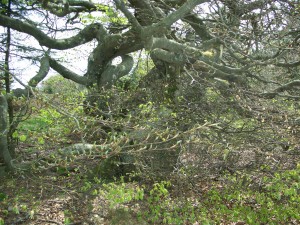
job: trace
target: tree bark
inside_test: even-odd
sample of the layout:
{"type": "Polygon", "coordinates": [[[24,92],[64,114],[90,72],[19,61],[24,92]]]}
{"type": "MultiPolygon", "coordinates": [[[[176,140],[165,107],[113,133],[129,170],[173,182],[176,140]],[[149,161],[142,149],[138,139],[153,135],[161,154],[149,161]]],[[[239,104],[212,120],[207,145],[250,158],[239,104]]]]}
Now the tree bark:
{"type": "Polygon", "coordinates": [[[14,169],[13,165],[12,164],[12,158],[9,152],[8,147],[7,139],[8,129],[8,107],[7,100],[5,96],[1,94],[0,97],[0,158],[3,159],[5,164],[9,171],[13,171],[14,169]]]}
{"type": "MultiPolygon", "coordinates": [[[[5,72],[4,70],[5,90],[6,94],[10,94],[11,92],[11,83],[10,68],[11,40],[12,37],[11,32],[11,28],[7,27],[6,37],[5,56],[4,64],[5,72]]],[[[14,131],[14,127],[10,126],[8,130],[8,132],[6,136],[7,138],[8,151],[10,152],[10,156],[15,157],[15,150],[12,135],[14,131]]],[[[13,105],[13,101],[11,98],[7,99],[6,100],[7,109],[8,115],[8,123],[11,124],[13,123],[14,115],[13,105]]],[[[12,1],[10,0],[8,1],[7,14],[8,18],[12,17],[11,16],[11,11],[12,13],[11,7],[12,1]]]]}

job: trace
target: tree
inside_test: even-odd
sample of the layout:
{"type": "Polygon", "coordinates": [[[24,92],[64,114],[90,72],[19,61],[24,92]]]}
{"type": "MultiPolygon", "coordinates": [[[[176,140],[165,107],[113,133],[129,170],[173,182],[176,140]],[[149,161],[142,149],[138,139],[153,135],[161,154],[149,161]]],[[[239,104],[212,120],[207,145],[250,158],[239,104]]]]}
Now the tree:
{"type": "MultiPolygon", "coordinates": [[[[244,94],[268,98],[279,96],[295,99],[299,99],[299,76],[298,69],[300,64],[299,49],[300,34],[299,5],[298,1],[269,1],[255,0],[251,1],[227,0],[168,0],[164,1],[134,0],[124,1],[120,0],[91,2],[87,1],[68,0],[64,1],[41,0],[31,1],[12,1],[8,2],[1,0],[2,8],[0,16],[0,25],[8,29],[26,34],[36,39],[38,43],[31,44],[31,51],[23,55],[31,60],[40,62],[40,68],[37,74],[31,78],[24,91],[37,86],[46,76],[51,68],[64,77],[87,87],[92,95],[112,87],[118,79],[130,73],[135,64],[132,53],[145,49],[152,59],[154,66],[145,77],[145,82],[163,83],[163,98],[175,104],[180,88],[180,77],[184,74],[190,77],[190,84],[198,77],[198,81],[204,84],[216,82],[222,84],[226,83],[226,88],[240,87],[244,94]],[[58,53],[89,43],[95,43],[89,54],[86,70],[84,74],[78,74],[64,64],[58,53]],[[115,66],[114,59],[121,57],[121,62],[115,66]],[[294,70],[294,76],[286,76],[284,76],[294,70]],[[280,76],[274,75],[274,71],[280,71],[280,76]],[[69,37],[63,38],[56,38],[56,36],[64,37],[66,33],[69,37]],[[37,53],[33,58],[32,53],[37,53]]],[[[221,91],[225,96],[224,85],[219,85],[221,91]]],[[[155,90],[157,84],[148,87],[155,90]]],[[[14,33],[14,39],[18,33],[14,33]]],[[[9,70],[4,67],[4,71],[9,70]]]]}

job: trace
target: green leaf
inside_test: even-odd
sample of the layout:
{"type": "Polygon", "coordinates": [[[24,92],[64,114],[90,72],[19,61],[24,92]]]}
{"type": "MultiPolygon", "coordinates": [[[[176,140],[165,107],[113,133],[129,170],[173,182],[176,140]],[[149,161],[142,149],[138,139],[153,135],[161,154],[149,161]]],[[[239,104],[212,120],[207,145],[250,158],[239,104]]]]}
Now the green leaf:
{"type": "MultiPolygon", "coordinates": [[[[0,193],[0,202],[4,200],[8,197],[5,193],[1,192],[0,193]]],[[[1,224],[1,223],[0,222],[0,224],[1,224]]]]}
{"type": "Polygon", "coordinates": [[[0,216],[0,225],[4,225],[5,223],[4,222],[4,218],[3,220],[0,216]]]}
{"type": "Polygon", "coordinates": [[[21,135],[19,138],[19,140],[23,142],[26,141],[27,137],[26,135],[21,135]]]}
{"type": "Polygon", "coordinates": [[[43,137],[38,137],[38,143],[40,144],[44,144],[45,142],[43,137]]]}
{"type": "Polygon", "coordinates": [[[19,135],[17,131],[15,131],[12,135],[13,138],[18,138],[19,135]]]}

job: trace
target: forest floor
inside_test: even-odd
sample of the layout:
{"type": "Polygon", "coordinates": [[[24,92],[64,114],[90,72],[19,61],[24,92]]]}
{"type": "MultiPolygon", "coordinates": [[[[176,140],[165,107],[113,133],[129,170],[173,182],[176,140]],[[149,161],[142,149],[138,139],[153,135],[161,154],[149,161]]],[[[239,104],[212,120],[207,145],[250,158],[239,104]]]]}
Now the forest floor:
{"type": "MultiPolygon", "coordinates": [[[[265,188],[269,185],[281,185],[280,181],[267,180],[266,176],[271,179],[279,175],[269,170],[253,171],[244,176],[238,170],[233,176],[226,172],[219,176],[206,179],[196,178],[192,179],[175,174],[169,176],[166,182],[143,179],[135,181],[127,182],[119,178],[111,181],[103,181],[92,176],[89,171],[97,161],[87,158],[82,158],[75,164],[79,167],[68,171],[62,167],[32,168],[32,172],[19,172],[14,175],[1,179],[0,190],[0,224],[40,224],[44,225],[59,224],[153,224],[232,224],[240,225],[245,224],[272,224],[261,221],[261,217],[255,216],[249,218],[237,215],[244,213],[253,213],[262,214],[263,203],[258,203],[249,196],[248,187],[252,189],[253,193],[267,193],[269,189],[265,188]],[[238,201],[246,207],[237,208],[234,204],[238,201]],[[221,215],[213,217],[214,211],[220,211],[221,215]],[[236,196],[229,196],[231,191],[236,192],[236,196]],[[206,216],[207,220],[198,220],[202,216],[206,216]],[[228,189],[227,185],[232,185],[232,189],[228,189]],[[219,194],[211,191],[216,190],[219,194]],[[193,220],[188,218],[194,216],[193,220]],[[241,196],[241,200],[237,196],[241,196]]],[[[275,214],[279,212],[275,212],[273,224],[300,224],[299,205],[290,207],[286,218],[279,218],[277,223],[275,214]],[[279,222],[286,219],[287,223],[279,222]]],[[[288,183],[292,178],[291,185],[287,189],[295,188],[295,195],[299,195],[300,182],[299,178],[300,172],[300,166],[288,174],[280,176],[280,180],[288,183]]],[[[286,206],[291,199],[287,200],[288,196],[293,196],[292,191],[281,198],[273,201],[266,197],[267,204],[273,204],[278,200],[282,200],[282,206],[286,206]]],[[[24,155],[23,145],[23,158],[27,160],[34,160],[35,154],[24,155]]],[[[293,164],[297,165],[299,161],[299,155],[293,157],[293,164]]],[[[287,191],[279,188],[274,191],[283,192],[287,191]]],[[[299,196],[291,201],[299,202],[299,196]]],[[[268,208],[265,217],[272,209],[268,208]]]]}

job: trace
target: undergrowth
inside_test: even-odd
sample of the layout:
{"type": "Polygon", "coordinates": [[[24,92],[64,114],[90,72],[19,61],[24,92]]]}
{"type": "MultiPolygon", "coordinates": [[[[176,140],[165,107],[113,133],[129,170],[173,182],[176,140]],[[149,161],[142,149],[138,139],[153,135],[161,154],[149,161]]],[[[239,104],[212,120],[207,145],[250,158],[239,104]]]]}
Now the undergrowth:
{"type": "Polygon", "coordinates": [[[243,179],[237,180],[235,175],[228,175],[223,184],[215,183],[210,190],[202,192],[200,196],[195,196],[188,198],[179,198],[173,195],[171,190],[172,185],[170,181],[162,181],[153,184],[151,189],[147,191],[144,187],[137,184],[126,184],[123,180],[105,185],[102,193],[109,202],[110,207],[114,209],[124,209],[129,210],[126,205],[140,203],[139,211],[131,212],[136,214],[138,218],[146,218],[149,223],[154,224],[194,224],[198,221],[198,224],[227,224],[233,222],[243,222],[247,224],[285,224],[289,223],[296,224],[300,223],[300,163],[296,169],[276,173],[271,176],[263,176],[260,180],[259,188],[252,188],[253,182],[250,175],[244,175],[243,179]]]}
{"type": "MultiPolygon", "coordinates": [[[[85,222],[86,218],[92,215],[100,215],[110,224],[126,224],[126,220],[130,220],[133,224],[287,224],[300,224],[300,163],[295,169],[290,169],[297,160],[298,139],[296,137],[298,127],[290,122],[300,113],[296,110],[288,121],[279,114],[269,119],[268,109],[264,113],[252,115],[250,119],[228,107],[224,107],[225,103],[220,102],[221,96],[216,94],[212,89],[207,89],[206,98],[208,111],[198,111],[201,101],[189,108],[174,108],[167,104],[158,105],[151,101],[139,104],[133,112],[127,116],[115,114],[116,118],[107,119],[90,117],[85,114],[81,105],[74,107],[75,99],[68,100],[68,104],[63,104],[59,98],[57,104],[37,106],[46,102],[36,99],[33,116],[20,124],[18,131],[14,134],[14,138],[19,139],[22,160],[31,162],[31,175],[21,171],[11,179],[6,179],[0,186],[0,225],[10,223],[12,217],[20,217],[28,221],[34,221],[39,216],[46,198],[46,207],[51,207],[51,203],[64,204],[61,208],[64,225],[78,222],[80,210],[80,222],[85,222]],[[122,176],[109,183],[113,178],[112,171],[116,166],[108,167],[107,173],[112,179],[105,179],[100,175],[104,167],[99,164],[110,157],[117,159],[126,150],[132,154],[127,155],[130,160],[141,169],[135,179],[131,180],[122,176]],[[100,144],[110,147],[100,154],[77,155],[69,159],[61,158],[56,153],[62,148],[75,143],[81,142],[83,138],[93,144],[100,144]],[[179,155],[177,161],[166,168],[176,169],[171,176],[158,176],[156,172],[162,172],[163,168],[161,163],[171,159],[175,153],[179,155]],[[294,158],[289,167],[281,170],[277,163],[287,155],[294,158]],[[30,177],[30,182],[25,182],[18,188],[17,180],[30,177]],[[149,168],[156,163],[156,170],[149,168]],[[170,154],[160,154],[169,150],[170,154]],[[180,188],[181,195],[175,193],[180,188]],[[266,165],[259,165],[263,160],[266,165]],[[147,165],[149,169],[142,171],[147,165]],[[180,187],[178,179],[182,180],[180,187]],[[78,201],[74,207],[73,202],[78,201]]],[[[278,105],[278,111],[285,109],[287,105],[278,105]]],[[[103,220],[94,224],[104,224],[103,220]]],[[[125,165],[117,165],[118,169],[125,165]]],[[[115,105],[109,105],[113,110],[115,105]]]]}

